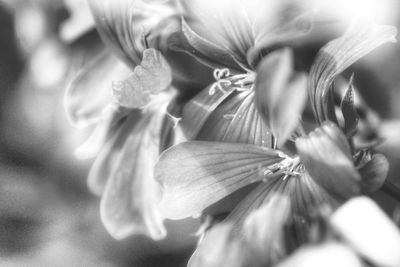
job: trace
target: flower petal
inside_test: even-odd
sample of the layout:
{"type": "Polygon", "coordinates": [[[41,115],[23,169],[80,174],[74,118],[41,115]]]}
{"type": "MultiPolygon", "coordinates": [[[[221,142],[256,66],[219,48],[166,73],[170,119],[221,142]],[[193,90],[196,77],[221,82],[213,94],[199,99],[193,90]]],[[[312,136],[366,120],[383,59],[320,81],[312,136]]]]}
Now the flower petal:
{"type": "Polygon", "coordinates": [[[252,46],[254,39],[249,18],[252,15],[247,13],[244,7],[246,2],[242,0],[221,0],[215,1],[201,0],[191,0],[189,1],[182,1],[183,6],[187,17],[192,19],[188,22],[193,30],[200,36],[221,47],[234,57],[242,66],[248,66],[246,56],[248,49],[252,46]]]}
{"type": "Polygon", "coordinates": [[[178,11],[173,7],[173,3],[168,2],[135,0],[116,0],[112,1],[104,0],[90,0],[89,2],[92,13],[96,22],[96,27],[102,36],[104,41],[109,45],[118,56],[122,60],[132,69],[141,62],[142,52],[148,47],[159,48],[166,45],[161,42],[165,42],[165,38],[178,26],[178,21],[176,17],[178,11]]]}
{"type": "Polygon", "coordinates": [[[261,59],[263,54],[265,54],[278,47],[285,46],[292,43],[297,39],[304,36],[309,33],[312,28],[312,12],[308,11],[314,8],[306,1],[267,1],[259,0],[253,5],[249,5],[251,10],[247,12],[255,15],[250,17],[253,21],[251,26],[255,36],[254,45],[249,51],[247,55],[248,62],[251,66],[256,67],[261,59]]]}
{"type": "Polygon", "coordinates": [[[228,224],[220,224],[211,229],[203,241],[199,245],[188,263],[188,267],[242,267],[249,266],[248,264],[251,259],[245,242],[238,238],[232,231],[232,225],[228,224]]]}
{"type": "Polygon", "coordinates": [[[261,62],[257,72],[257,77],[255,86],[256,94],[256,103],[259,110],[270,129],[277,142],[278,147],[284,144],[298,125],[306,103],[307,91],[306,83],[308,78],[303,74],[295,74],[293,68],[293,56],[289,49],[282,49],[268,56],[261,62]]]}
{"type": "Polygon", "coordinates": [[[243,267],[252,266],[268,266],[272,263],[276,262],[282,257],[284,253],[281,246],[283,235],[284,222],[289,214],[289,202],[287,198],[279,195],[273,195],[270,202],[259,209],[253,211],[247,219],[244,225],[240,225],[241,231],[235,231],[234,225],[230,222],[224,222],[215,226],[207,232],[204,238],[200,243],[190,260],[188,266],[195,267],[199,266],[203,267],[220,266],[239,266],[243,267]]]}
{"type": "Polygon", "coordinates": [[[225,91],[220,90],[216,90],[214,94],[209,93],[210,87],[203,90],[186,104],[183,109],[182,114],[182,119],[180,123],[185,135],[188,140],[192,140],[196,138],[199,132],[209,117],[221,103],[231,95],[235,90],[235,88],[228,86],[224,86],[223,89],[225,91]]]}
{"type": "Polygon", "coordinates": [[[143,58],[139,66],[136,66],[132,74],[131,73],[127,79],[118,83],[119,84],[114,83],[113,92],[114,97],[120,105],[129,108],[142,108],[151,101],[151,96],[156,95],[167,88],[170,84],[172,80],[172,75],[170,67],[159,51],[152,48],[144,50],[143,54],[143,58]]]}
{"type": "Polygon", "coordinates": [[[374,49],[385,43],[395,41],[396,29],[391,26],[379,26],[375,24],[370,20],[358,21],[349,27],[349,28],[343,36],[332,41],[323,47],[319,53],[314,63],[310,72],[309,87],[309,91],[314,113],[319,123],[332,118],[328,118],[329,110],[328,112],[329,91],[336,76],[342,72],[356,61],[363,57],[374,49]]]}
{"type": "Polygon", "coordinates": [[[101,218],[106,228],[114,238],[121,239],[133,234],[145,234],[155,239],[163,238],[166,234],[158,207],[158,203],[161,192],[159,184],[154,180],[154,166],[158,158],[160,145],[160,136],[167,106],[169,101],[147,111],[131,132],[125,142],[119,156],[117,164],[114,168],[112,175],[107,183],[101,202],[101,218]]]}
{"type": "Polygon", "coordinates": [[[227,99],[220,104],[210,116],[199,133],[196,139],[207,141],[214,141],[231,142],[253,144],[268,147],[272,147],[272,136],[268,128],[265,124],[255,105],[255,95],[253,90],[249,90],[242,92],[235,92],[227,99]]]}
{"type": "Polygon", "coordinates": [[[64,103],[68,120],[75,126],[81,128],[97,122],[102,119],[102,114],[105,107],[113,103],[112,92],[112,81],[119,80],[124,78],[129,74],[129,69],[120,61],[114,56],[107,51],[103,51],[101,54],[88,63],[86,67],[79,72],[68,87],[66,93],[64,100],[64,103]]]}
{"type": "Polygon", "coordinates": [[[176,33],[170,38],[169,43],[170,47],[175,50],[187,53],[191,55],[204,64],[212,68],[216,68],[227,67],[231,69],[242,70],[242,69],[235,60],[233,56],[223,48],[212,42],[198,35],[187,23],[183,17],[181,30],[176,33]]]}
{"type": "Polygon", "coordinates": [[[263,169],[282,160],[277,151],[257,146],[231,143],[208,142],[198,141],[193,141],[180,144],[165,151],[161,156],[156,166],[156,179],[161,182],[163,189],[163,197],[161,205],[161,209],[167,218],[176,219],[200,215],[205,208],[227,196],[237,190],[245,186],[258,181],[262,179],[262,173],[263,169]]]}
{"type": "Polygon", "coordinates": [[[346,139],[334,123],[325,123],[322,127],[318,128],[307,137],[298,138],[296,142],[296,146],[302,161],[313,179],[321,186],[333,196],[339,199],[346,199],[360,192],[359,183],[361,179],[352,161],[352,157],[346,139]]]}
{"type": "Polygon", "coordinates": [[[244,222],[242,232],[245,238],[249,243],[252,248],[259,259],[264,265],[262,266],[268,266],[268,264],[275,263],[282,259],[286,253],[284,243],[284,230],[290,214],[290,201],[288,196],[281,195],[278,193],[272,193],[268,202],[259,208],[250,213],[244,222]]]}
{"type": "Polygon", "coordinates": [[[326,205],[334,209],[338,206],[338,202],[334,199],[305,172],[297,176],[289,176],[284,179],[280,176],[272,177],[264,181],[259,185],[245,198],[237,206],[229,215],[225,220],[233,222],[238,231],[252,211],[257,209],[269,203],[273,195],[277,193],[289,197],[291,211],[290,220],[286,223],[290,224],[287,228],[286,243],[293,243],[294,247],[309,241],[309,225],[304,222],[309,222],[311,217],[321,206],[326,205]]]}
{"type": "Polygon", "coordinates": [[[338,266],[345,267],[360,267],[364,266],[364,265],[355,253],[348,247],[342,244],[336,243],[327,243],[317,246],[309,246],[303,247],[299,249],[287,259],[275,267],[318,267],[322,266],[327,267],[334,267],[338,266]]]}
{"type": "Polygon", "coordinates": [[[355,250],[375,266],[386,266],[391,267],[400,266],[400,233],[398,229],[382,210],[370,199],[366,197],[359,197],[350,200],[334,213],[331,218],[330,222],[332,226],[341,237],[355,250]]]}
{"type": "Polygon", "coordinates": [[[118,122],[129,113],[129,111],[114,104],[110,104],[103,109],[102,115],[100,119],[97,123],[92,133],[88,139],[81,145],[75,150],[75,154],[78,159],[87,159],[95,157],[99,152],[103,146],[106,142],[118,122]]]}
{"type": "Polygon", "coordinates": [[[107,182],[114,170],[117,165],[122,149],[125,143],[127,138],[136,124],[140,117],[139,110],[133,110],[127,117],[125,121],[122,124],[116,131],[111,138],[104,146],[99,153],[96,158],[90,169],[88,177],[88,187],[93,193],[98,195],[102,195],[107,182]]]}
{"type": "Polygon", "coordinates": [[[384,183],[387,177],[389,169],[389,163],[385,156],[381,154],[373,154],[371,160],[359,169],[362,179],[361,187],[362,185],[362,191],[368,193],[372,193],[378,190],[384,183]]]}

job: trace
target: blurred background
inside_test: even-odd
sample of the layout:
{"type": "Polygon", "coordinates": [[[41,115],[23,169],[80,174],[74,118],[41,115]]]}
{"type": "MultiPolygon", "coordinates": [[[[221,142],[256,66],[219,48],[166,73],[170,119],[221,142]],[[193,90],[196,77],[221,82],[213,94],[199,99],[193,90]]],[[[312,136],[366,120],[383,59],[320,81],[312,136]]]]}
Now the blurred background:
{"type": "MultiPolygon", "coordinates": [[[[195,239],[190,233],[196,232],[193,223],[184,222],[167,223],[171,232],[165,241],[156,243],[140,236],[118,241],[112,239],[101,224],[99,214],[99,200],[87,190],[86,178],[91,160],[82,161],[75,158],[74,151],[87,137],[90,131],[74,129],[67,121],[64,111],[63,98],[67,84],[82,66],[102,48],[101,41],[93,26],[93,21],[85,1],[81,0],[0,0],[0,266],[184,266],[195,244],[195,239]]],[[[397,43],[381,47],[353,66],[346,73],[347,77],[355,71],[355,83],[368,103],[382,119],[381,132],[386,141],[378,147],[389,159],[391,163],[389,179],[400,187],[400,48],[397,43]]],[[[363,10],[368,3],[377,13],[376,19],[380,23],[400,26],[400,2],[395,0],[355,1],[332,1],[331,6],[323,11],[329,16],[348,18],[363,10]]],[[[389,213],[394,213],[394,200],[382,193],[376,197],[389,213]]],[[[319,39],[305,49],[313,56],[320,46],[319,39]]]]}

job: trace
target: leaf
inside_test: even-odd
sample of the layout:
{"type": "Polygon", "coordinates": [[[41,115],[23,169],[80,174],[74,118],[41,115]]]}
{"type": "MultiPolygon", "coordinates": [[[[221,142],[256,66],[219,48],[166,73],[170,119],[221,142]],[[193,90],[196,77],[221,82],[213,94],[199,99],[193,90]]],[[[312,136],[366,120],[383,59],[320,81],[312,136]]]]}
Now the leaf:
{"type": "Polygon", "coordinates": [[[306,83],[308,78],[303,74],[295,74],[293,68],[293,56],[289,49],[283,49],[269,55],[261,62],[257,72],[257,77],[255,85],[256,98],[255,99],[257,107],[265,122],[270,129],[277,142],[278,147],[282,146],[290,136],[298,125],[306,103],[307,91],[306,83]]]}
{"type": "Polygon", "coordinates": [[[349,28],[342,37],[336,39],[330,42],[321,49],[310,71],[309,88],[308,88],[314,113],[319,124],[328,119],[328,93],[335,78],[339,74],[355,62],[366,55],[373,50],[383,44],[389,42],[395,42],[396,28],[389,26],[381,26],[377,25],[370,20],[359,21],[355,21],[349,28]]]}
{"type": "Polygon", "coordinates": [[[358,113],[354,104],[354,90],[353,81],[354,75],[352,75],[350,79],[349,85],[342,99],[341,104],[341,108],[344,119],[344,133],[349,137],[353,136],[356,134],[359,117],[358,113]]]}
{"type": "Polygon", "coordinates": [[[212,113],[204,124],[196,139],[200,140],[209,141],[233,142],[240,143],[253,144],[268,147],[272,147],[272,136],[268,128],[259,113],[255,105],[253,89],[242,92],[236,92],[222,102],[212,113]]]}
{"type": "Polygon", "coordinates": [[[345,200],[359,193],[360,191],[360,176],[353,164],[349,146],[345,137],[340,131],[334,123],[325,123],[319,128],[310,133],[308,137],[304,137],[296,139],[296,146],[301,159],[310,175],[317,183],[334,197],[340,200],[345,200]]]}
{"type": "Polygon", "coordinates": [[[73,79],[67,88],[64,100],[64,104],[68,120],[76,127],[82,128],[100,121],[103,117],[103,112],[105,107],[111,105],[113,101],[112,94],[112,82],[124,78],[130,72],[126,65],[111,54],[105,50],[86,65],[73,79]]]}
{"type": "Polygon", "coordinates": [[[375,266],[400,266],[400,236],[399,230],[389,217],[379,207],[374,201],[366,197],[358,197],[350,200],[337,210],[330,218],[330,223],[336,233],[358,253],[369,262],[375,266]]]}
{"type": "Polygon", "coordinates": [[[233,56],[223,48],[212,42],[204,38],[199,35],[189,26],[184,18],[182,18],[181,23],[182,23],[181,30],[175,33],[169,40],[169,45],[172,49],[177,51],[184,52],[194,57],[199,61],[204,64],[212,68],[219,68],[226,67],[240,71],[244,71],[238,64],[235,60],[233,56]]]}
{"type": "Polygon", "coordinates": [[[263,171],[269,166],[282,160],[277,151],[252,145],[212,142],[194,141],[179,144],[165,151],[161,156],[156,166],[156,179],[161,182],[163,189],[163,198],[161,204],[161,208],[166,218],[175,219],[179,219],[191,216],[199,216],[204,209],[239,189],[245,186],[263,179],[263,171]]]}
{"type": "Polygon", "coordinates": [[[161,190],[159,185],[154,178],[154,167],[159,155],[160,141],[160,137],[168,103],[170,99],[161,95],[163,101],[156,107],[147,111],[129,134],[123,146],[111,175],[108,181],[101,200],[100,211],[101,218],[108,232],[116,239],[121,239],[133,234],[144,234],[156,239],[164,238],[166,234],[162,221],[163,219],[158,208],[158,203],[160,199],[161,190]]]}
{"type": "Polygon", "coordinates": [[[376,191],[381,188],[385,181],[387,177],[389,170],[389,163],[385,156],[381,154],[374,154],[371,159],[364,165],[359,169],[362,179],[361,187],[362,185],[362,191],[366,193],[372,193],[376,191]]]}
{"type": "Polygon", "coordinates": [[[209,87],[203,90],[197,95],[188,102],[184,107],[182,113],[182,119],[180,124],[185,135],[188,140],[192,140],[196,138],[205,123],[209,117],[221,103],[231,95],[235,90],[235,88],[230,86],[223,86],[223,91],[217,89],[213,95],[209,93],[210,88],[209,87]]]}
{"type": "Polygon", "coordinates": [[[113,88],[113,95],[117,102],[122,106],[129,108],[142,108],[148,104],[151,100],[153,95],[156,95],[167,88],[171,84],[172,78],[171,70],[168,64],[159,51],[151,48],[144,50],[143,57],[140,65],[135,67],[134,71],[126,80],[114,85],[113,88]]]}

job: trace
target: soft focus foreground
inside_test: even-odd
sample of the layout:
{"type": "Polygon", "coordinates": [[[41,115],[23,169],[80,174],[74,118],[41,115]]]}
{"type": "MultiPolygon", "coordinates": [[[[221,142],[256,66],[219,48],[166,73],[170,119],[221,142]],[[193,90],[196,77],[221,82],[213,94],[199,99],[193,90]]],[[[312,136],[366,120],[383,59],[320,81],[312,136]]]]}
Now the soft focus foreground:
{"type": "Polygon", "coordinates": [[[0,124],[0,266],[280,266],[361,266],[400,267],[400,107],[399,79],[400,57],[396,29],[400,24],[399,3],[394,0],[376,1],[218,0],[214,1],[76,0],[1,0],[0,124]]]}

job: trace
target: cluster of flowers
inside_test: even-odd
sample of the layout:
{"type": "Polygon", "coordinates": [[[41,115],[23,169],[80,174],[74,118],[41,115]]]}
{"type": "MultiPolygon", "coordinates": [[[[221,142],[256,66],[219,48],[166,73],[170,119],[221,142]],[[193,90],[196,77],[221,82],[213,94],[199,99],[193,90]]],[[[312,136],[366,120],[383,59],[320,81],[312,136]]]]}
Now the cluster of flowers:
{"type": "Polygon", "coordinates": [[[388,162],[384,156],[373,151],[376,140],[370,140],[374,127],[369,119],[370,109],[361,99],[351,77],[348,81],[341,73],[356,61],[384,43],[395,41],[396,28],[377,25],[369,18],[356,18],[343,35],[326,43],[317,54],[311,67],[304,64],[298,52],[313,36],[317,24],[313,10],[308,1],[222,0],[207,1],[203,0],[126,0],[108,1],[93,0],[89,2],[99,32],[109,48],[80,73],[70,85],[65,100],[70,120],[78,127],[95,125],[93,135],[76,151],[80,157],[96,157],[88,178],[89,188],[101,196],[101,217],[107,230],[118,239],[134,234],[144,234],[159,240],[167,234],[162,220],[201,217],[203,221],[199,246],[189,262],[191,266],[302,266],[322,266],[314,256],[318,254],[325,265],[333,261],[335,266],[363,266],[368,263],[377,266],[399,266],[400,260],[392,250],[400,248],[400,233],[369,199],[358,195],[373,193],[384,184],[388,170],[388,162]],[[365,225],[375,225],[369,220],[360,219],[372,215],[388,232],[378,236],[379,244],[373,239],[359,241],[364,235],[352,223],[361,221],[365,225]],[[339,207],[352,197],[356,197],[344,206],[339,207]],[[292,254],[301,245],[308,246],[292,254]]]}

